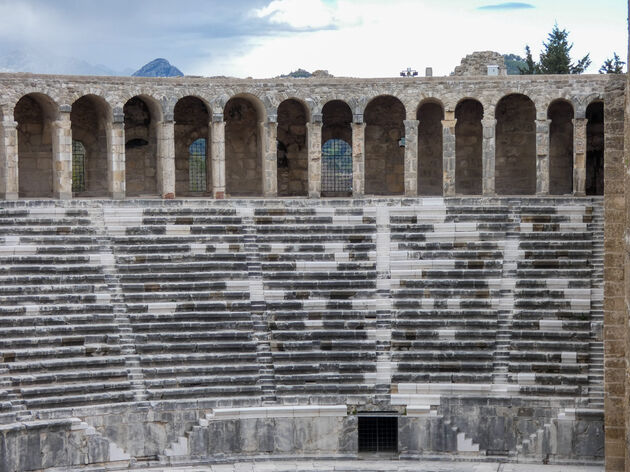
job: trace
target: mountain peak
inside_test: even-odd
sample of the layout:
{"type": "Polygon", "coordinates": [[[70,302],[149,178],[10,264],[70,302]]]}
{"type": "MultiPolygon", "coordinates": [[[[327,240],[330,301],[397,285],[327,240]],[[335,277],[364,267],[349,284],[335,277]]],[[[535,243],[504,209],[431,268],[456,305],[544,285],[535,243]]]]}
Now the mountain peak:
{"type": "Polygon", "coordinates": [[[137,71],[132,74],[132,76],[139,77],[179,77],[184,75],[178,68],[170,64],[169,61],[163,58],[157,58],[144,65],[137,71]]]}

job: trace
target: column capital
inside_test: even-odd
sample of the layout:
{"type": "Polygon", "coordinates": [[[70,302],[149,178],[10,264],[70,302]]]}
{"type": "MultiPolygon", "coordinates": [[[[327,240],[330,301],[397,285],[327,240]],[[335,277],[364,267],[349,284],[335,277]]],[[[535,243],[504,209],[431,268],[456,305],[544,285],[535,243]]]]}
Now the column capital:
{"type": "Polygon", "coordinates": [[[124,124],[124,113],[114,113],[112,117],[112,123],[117,124],[124,124]]]}
{"type": "Polygon", "coordinates": [[[364,124],[364,115],[362,114],[354,114],[353,117],[353,123],[356,124],[364,124]]]}
{"type": "Polygon", "coordinates": [[[221,113],[213,113],[211,118],[211,122],[215,123],[224,121],[224,115],[221,111],[221,113]]]}
{"type": "Polygon", "coordinates": [[[440,120],[444,130],[445,129],[454,128],[457,122],[457,119],[453,118],[454,119],[450,119],[440,120]]]}
{"type": "Polygon", "coordinates": [[[174,122],[174,114],[173,112],[169,112],[164,114],[162,122],[167,123],[174,122]]]}
{"type": "Polygon", "coordinates": [[[415,119],[413,120],[404,120],[403,123],[405,127],[410,127],[415,128],[419,126],[419,120],[415,119]]]}
{"type": "Polygon", "coordinates": [[[59,107],[59,111],[60,115],[63,114],[70,114],[72,109],[71,105],[60,105],[59,107]]]}
{"type": "Polygon", "coordinates": [[[0,122],[0,126],[5,130],[8,130],[17,128],[18,124],[17,121],[11,120],[5,120],[0,122]]]}
{"type": "Polygon", "coordinates": [[[323,114],[321,113],[314,113],[312,114],[311,123],[313,124],[317,123],[322,124],[323,120],[323,114]]]}
{"type": "Polygon", "coordinates": [[[485,117],[481,119],[482,126],[485,127],[495,127],[497,122],[497,121],[495,118],[491,117],[485,117]]]}

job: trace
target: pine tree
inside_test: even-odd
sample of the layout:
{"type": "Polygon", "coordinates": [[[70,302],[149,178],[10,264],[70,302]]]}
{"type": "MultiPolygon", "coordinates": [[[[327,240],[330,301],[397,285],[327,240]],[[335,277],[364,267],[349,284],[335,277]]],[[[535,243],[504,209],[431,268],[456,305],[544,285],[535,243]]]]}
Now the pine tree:
{"type": "Polygon", "coordinates": [[[605,60],[603,65],[600,67],[599,72],[601,74],[619,74],[623,73],[623,67],[625,64],[625,62],[621,61],[619,57],[615,52],[613,57],[611,60],[610,58],[605,60]]]}
{"type": "Polygon", "coordinates": [[[526,67],[520,69],[521,74],[581,74],[591,65],[590,54],[588,54],[573,64],[570,54],[573,44],[569,44],[568,39],[569,32],[565,30],[560,30],[557,24],[555,24],[551,33],[549,33],[547,42],[543,42],[543,49],[540,53],[540,59],[538,63],[533,60],[529,46],[526,46],[526,67]]]}

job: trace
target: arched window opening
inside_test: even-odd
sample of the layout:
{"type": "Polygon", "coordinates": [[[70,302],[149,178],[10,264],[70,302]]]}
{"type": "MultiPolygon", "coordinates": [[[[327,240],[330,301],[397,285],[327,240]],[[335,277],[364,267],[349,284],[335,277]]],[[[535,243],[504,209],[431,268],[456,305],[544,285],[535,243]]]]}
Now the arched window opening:
{"type": "Polygon", "coordinates": [[[86,188],[86,169],[85,167],[86,151],[85,147],[81,141],[73,140],[72,143],[72,192],[83,192],[86,188]]]}
{"type": "Polygon", "coordinates": [[[192,143],[189,147],[189,191],[197,193],[206,191],[206,166],[206,139],[202,138],[199,138],[192,143]]]}
{"type": "Polygon", "coordinates": [[[322,194],[326,194],[326,196],[349,196],[352,192],[352,148],[348,143],[340,139],[330,139],[323,144],[322,149],[322,194]]]}
{"type": "Polygon", "coordinates": [[[534,103],[527,96],[520,94],[512,94],[501,99],[496,108],[496,120],[495,190],[498,195],[533,195],[536,191],[536,111],[534,103]]]}
{"type": "Polygon", "coordinates": [[[19,196],[29,198],[53,197],[53,160],[52,137],[53,129],[52,122],[56,117],[56,108],[50,98],[41,94],[30,94],[21,98],[17,103],[14,110],[14,118],[17,123],[19,196]]]}
{"type": "Polygon", "coordinates": [[[210,114],[206,105],[199,97],[187,96],[178,100],[174,108],[175,169],[176,196],[199,196],[211,193],[211,186],[212,178],[208,155],[209,148],[208,143],[210,114]]]}
{"type": "Polygon", "coordinates": [[[460,102],[455,109],[456,124],[455,128],[456,142],[456,162],[455,177],[456,193],[464,195],[481,195],[483,190],[482,186],[483,170],[483,131],[482,120],[484,113],[482,104],[475,100],[467,99],[460,102]]]}
{"type": "Polygon", "coordinates": [[[443,138],[442,121],[444,117],[444,113],[441,105],[431,102],[427,102],[418,109],[417,118],[419,120],[418,141],[418,194],[437,196],[443,194],[443,138]]]}
{"type": "Polygon", "coordinates": [[[587,108],[586,113],[587,124],[586,161],[586,174],[585,189],[586,195],[604,195],[604,188],[605,184],[604,179],[604,103],[600,101],[591,103],[587,108]]]}
{"type": "Polygon", "coordinates": [[[225,125],[225,152],[226,174],[226,192],[233,196],[262,196],[262,160],[259,124],[261,120],[253,103],[248,99],[241,97],[236,97],[229,100],[224,109],[225,125]]]}
{"type": "Polygon", "coordinates": [[[130,99],[123,107],[126,143],[125,167],[126,183],[126,196],[157,195],[157,131],[155,127],[156,117],[153,117],[147,102],[142,98],[136,96],[130,99]]]}
{"type": "Polygon", "coordinates": [[[401,140],[405,137],[404,121],[406,112],[403,104],[396,98],[392,96],[381,96],[372,100],[366,107],[364,115],[365,126],[365,193],[377,195],[402,195],[404,191],[404,147],[401,140]]]}
{"type": "Polygon", "coordinates": [[[308,196],[308,158],[306,125],[307,117],[305,108],[298,100],[290,99],[282,102],[278,108],[277,147],[277,168],[278,196],[308,196]]]}
{"type": "Polygon", "coordinates": [[[109,143],[108,126],[111,121],[108,104],[101,98],[94,95],[86,95],[73,102],[71,112],[71,124],[73,143],[73,192],[76,196],[83,197],[89,196],[96,197],[108,196],[108,155],[109,143]],[[81,166],[82,171],[75,175],[80,169],[75,167],[75,154],[77,154],[77,166],[81,166]],[[78,157],[82,152],[82,158],[78,157]]]}
{"type": "Polygon", "coordinates": [[[326,103],[322,109],[322,156],[321,195],[325,197],[340,197],[351,196],[353,188],[352,151],[352,128],[351,124],[353,117],[351,109],[344,101],[334,100],[326,103]],[[335,175],[340,174],[339,182],[335,184],[336,176],[331,183],[328,174],[335,175]],[[334,156],[327,159],[325,155],[334,156]]]}
{"type": "Polygon", "coordinates": [[[573,162],[574,142],[573,109],[570,103],[562,100],[559,100],[552,103],[548,109],[549,129],[549,193],[552,195],[564,195],[573,193],[573,162]]]}

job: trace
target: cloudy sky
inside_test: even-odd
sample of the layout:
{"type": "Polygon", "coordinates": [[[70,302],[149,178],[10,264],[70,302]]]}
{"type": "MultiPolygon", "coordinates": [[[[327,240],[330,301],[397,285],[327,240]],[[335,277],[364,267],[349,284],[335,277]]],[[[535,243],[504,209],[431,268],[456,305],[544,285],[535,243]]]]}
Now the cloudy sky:
{"type": "Polygon", "coordinates": [[[336,76],[382,77],[393,76],[408,66],[424,73],[425,67],[432,66],[435,75],[447,75],[465,55],[477,50],[493,50],[524,55],[524,44],[529,44],[536,56],[555,22],[570,32],[574,59],[590,52],[593,63],[589,72],[595,73],[604,60],[616,52],[625,60],[627,53],[627,6],[624,0],[529,0],[522,2],[502,2],[498,0],[73,0],[0,0],[0,54],[19,48],[32,48],[103,65],[118,71],[137,68],[156,57],[165,57],[188,75],[227,75],[241,77],[272,77],[301,67],[309,70],[326,69],[336,76]]]}

